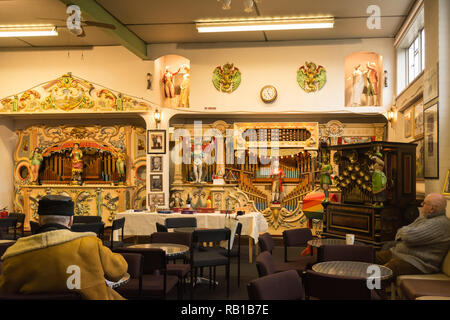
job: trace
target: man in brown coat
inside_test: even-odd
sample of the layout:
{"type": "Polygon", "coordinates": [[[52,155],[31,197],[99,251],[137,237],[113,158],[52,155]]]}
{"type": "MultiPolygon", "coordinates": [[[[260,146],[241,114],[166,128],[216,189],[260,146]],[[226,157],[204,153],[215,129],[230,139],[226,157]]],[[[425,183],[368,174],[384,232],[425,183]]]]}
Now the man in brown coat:
{"type": "Polygon", "coordinates": [[[105,279],[115,282],[121,279],[126,272],[128,267],[125,260],[120,254],[112,253],[110,249],[104,246],[95,233],[89,232],[77,233],[69,229],[73,222],[74,204],[70,197],[50,195],[40,199],[38,210],[40,226],[37,234],[19,239],[13,246],[9,247],[2,257],[2,272],[0,276],[0,294],[20,294],[43,293],[78,292],[83,299],[100,300],[124,299],[118,293],[106,285],[105,279]]]}

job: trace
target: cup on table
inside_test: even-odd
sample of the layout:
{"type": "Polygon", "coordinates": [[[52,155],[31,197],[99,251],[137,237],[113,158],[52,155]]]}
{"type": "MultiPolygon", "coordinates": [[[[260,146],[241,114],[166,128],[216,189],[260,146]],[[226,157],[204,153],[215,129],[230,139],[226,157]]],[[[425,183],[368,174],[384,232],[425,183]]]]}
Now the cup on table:
{"type": "Polygon", "coordinates": [[[354,234],[346,234],[346,244],[348,245],[352,245],[354,244],[355,236],[354,234]]]}

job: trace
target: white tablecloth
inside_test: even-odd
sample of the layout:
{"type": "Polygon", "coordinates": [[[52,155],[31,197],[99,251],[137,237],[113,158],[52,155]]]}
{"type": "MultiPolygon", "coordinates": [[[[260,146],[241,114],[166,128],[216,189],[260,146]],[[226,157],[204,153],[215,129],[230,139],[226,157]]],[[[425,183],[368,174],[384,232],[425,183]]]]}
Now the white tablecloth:
{"type": "MultiPolygon", "coordinates": [[[[146,212],[134,212],[130,210],[121,213],[117,213],[115,218],[117,219],[125,217],[124,236],[148,236],[156,231],[156,222],[163,224],[166,218],[185,217],[195,217],[197,220],[197,226],[200,228],[221,228],[225,227],[225,218],[235,218],[236,214],[228,215],[217,213],[207,213],[185,214],[178,213],[166,214],[162,214],[146,212]]],[[[268,230],[268,226],[267,222],[262,214],[258,212],[253,212],[246,215],[238,216],[238,220],[242,223],[242,230],[241,234],[251,237],[256,244],[258,241],[259,232],[264,232],[268,230]]],[[[119,232],[115,232],[115,239],[119,232]]]]}

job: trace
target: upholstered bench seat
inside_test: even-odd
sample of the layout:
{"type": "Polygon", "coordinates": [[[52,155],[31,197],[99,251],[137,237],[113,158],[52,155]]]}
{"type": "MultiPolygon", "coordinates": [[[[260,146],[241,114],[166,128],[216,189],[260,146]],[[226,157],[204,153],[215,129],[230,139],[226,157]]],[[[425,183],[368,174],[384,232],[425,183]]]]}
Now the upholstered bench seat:
{"type": "Polygon", "coordinates": [[[450,281],[444,280],[434,280],[410,279],[406,279],[401,282],[401,288],[404,295],[408,300],[413,300],[419,297],[426,296],[450,296],[450,281]]]}

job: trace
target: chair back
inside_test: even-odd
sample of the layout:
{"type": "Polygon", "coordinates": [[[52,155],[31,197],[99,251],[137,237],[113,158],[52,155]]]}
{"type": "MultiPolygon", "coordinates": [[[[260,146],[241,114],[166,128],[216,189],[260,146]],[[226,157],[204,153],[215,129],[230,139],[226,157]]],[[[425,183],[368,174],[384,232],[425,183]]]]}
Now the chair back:
{"type": "Polygon", "coordinates": [[[117,230],[121,230],[121,238],[123,242],[124,231],[125,217],[124,217],[122,218],[121,218],[113,220],[111,228],[110,243],[110,248],[113,248],[114,244],[114,240],[113,242],[114,236],[114,231],[117,230]]]}
{"type": "Polygon", "coordinates": [[[258,242],[260,249],[261,252],[268,251],[269,251],[271,254],[274,247],[274,241],[271,235],[269,235],[271,234],[266,232],[258,237],[258,242]]]}
{"type": "Polygon", "coordinates": [[[9,228],[14,228],[14,239],[16,239],[17,231],[17,218],[15,217],[9,217],[5,218],[0,218],[0,239],[3,239],[3,228],[8,234],[9,228]]]}
{"type": "Polygon", "coordinates": [[[164,225],[157,222],[156,223],[156,228],[157,232],[168,232],[168,228],[164,225]]]}
{"type": "Polygon", "coordinates": [[[375,250],[372,246],[360,245],[324,245],[318,248],[318,262],[331,261],[358,261],[362,262],[375,263],[375,250]]]}
{"type": "Polygon", "coordinates": [[[166,228],[174,228],[197,227],[197,219],[192,217],[188,217],[184,218],[166,218],[165,223],[166,228]]]}
{"type": "Polygon", "coordinates": [[[15,244],[16,241],[12,241],[8,242],[0,243],[0,257],[5,253],[8,248],[14,244],[15,244]]]}
{"type": "Polygon", "coordinates": [[[256,267],[258,272],[258,276],[261,277],[269,275],[275,273],[275,265],[274,260],[272,256],[269,251],[263,251],[257,256],[256,261],[256,267]]]}
{"type": "Polygon", "coordinates": [[[100,216],[85,216],[77,215],[73,217],[73,224],[84,223],[98,223],[102,222],[102,217],[100,216]]]}
{"type": "Polygon", "coordinates": [[[37,231],[40,227],[40,224],[36,222],[32,221],[29,221],[30,225],[31,233],[32,235],[37,233],[37,231]]]}
{"type": "Polygon", "coordinates": [[[128,266],[127,272],[130,274],[130,278],[136,279],[140,279],[142,278],[143,270],[143,255],[139,253],[122,252],[121,254],[127,262],[128,266]]]}
{"type": "Polygon", "coordinates": [[[165,251],[161,249],[157,248],[136,248],[124,247],[122,248],[118,248],[114,249],[114,252],[121,253],[140,253],[143,257],[143,274],[147,275],[154,274],[158,269],[161,274],[166,272],[166,267],[167,261],[165,251]]]}
{"type": "Polygon", "coordinates": [[[168,243],[185,245],[191,248],[192,244],[192,233],[182,232],[156,232],[150,235],[150,243],[168,243]]]}
{"type": "Polygon", "coordinates": [[[312,271],[313,270],[306,270],[304,287],[305,286],[306,297],[312,297],[317,298],[320,300],[370,300],[372,296],[371,290],[368,289],[366,279],[362,278],[333,275],[329,275],[312,271]]]}
{"type": "Polygon", "coordinates": [[[194,230],[193,235],[193,243],[204,243],[213,242],[228,241],[228,252],[230,249],[230,241],[231,233],[230,229],[226,228],[222,228],[224,229],[212,229],[198,230],[194,230]]]}
{"type": "Polygon", "coordinates": [[[283,231],[283,241],[285,246],[306,246],[308,241],[313,239],[313,236],[310,228],[298,228],[298,229],[294,229],[288,230],[283,231]]]}
{"type": "Polygon", "coordinates": [[[304,291],[301,278],[295,270],[286,271],[272,274],[250,281],[247,287],[248,296],[250,300],[302,300],[304,297],[304,291]]]}
{"type": "Polygon", "coordinates": [[[72,232],[92,232],[96,233],[98,237],[102,236],[104,232],[104,223],[102,222],[99,222],[95,223],[81,223],[73,224],[71,228],[72,232]]]}

